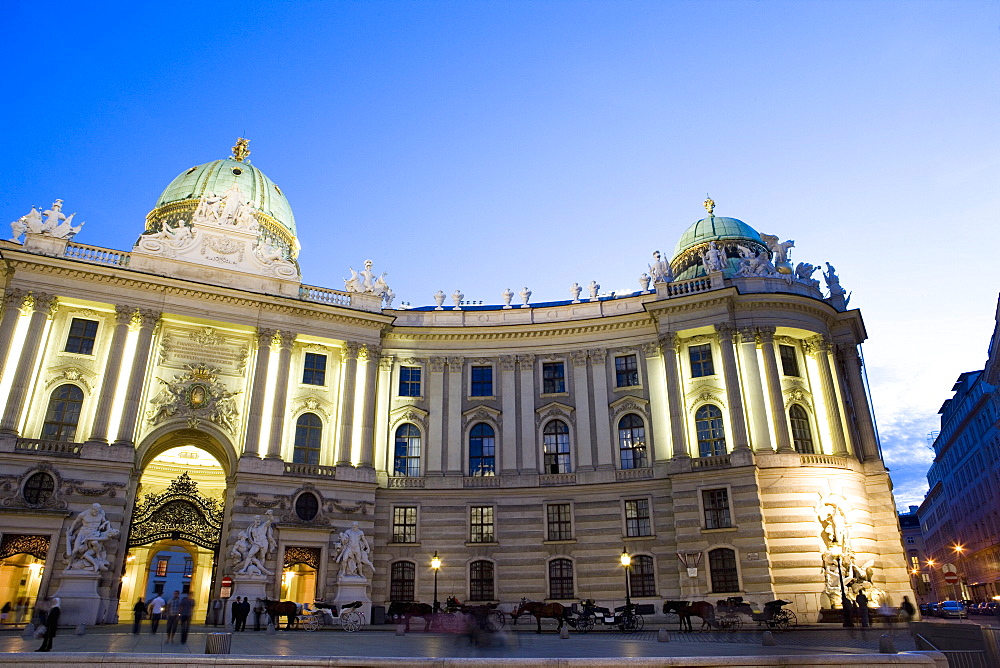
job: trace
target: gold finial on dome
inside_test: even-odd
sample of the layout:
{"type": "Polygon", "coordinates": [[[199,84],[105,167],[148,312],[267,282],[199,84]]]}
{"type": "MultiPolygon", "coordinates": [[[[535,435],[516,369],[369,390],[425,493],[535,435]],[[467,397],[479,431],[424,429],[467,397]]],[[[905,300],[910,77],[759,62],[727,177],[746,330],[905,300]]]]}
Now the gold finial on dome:
{"type": "Polygon", "coordinates": [[[250,140],[240,137],[232,148],[233,155],[233,159],[242,162],[250,155],[250,151],[248,147],[249,141],[250,140]]]}
{"type": "Polygon", "coordinates": [[[714,216],[714,210],[715,202],[706,194],[706,199],[703,204],[707,211],[710,216],[714,216]]]}

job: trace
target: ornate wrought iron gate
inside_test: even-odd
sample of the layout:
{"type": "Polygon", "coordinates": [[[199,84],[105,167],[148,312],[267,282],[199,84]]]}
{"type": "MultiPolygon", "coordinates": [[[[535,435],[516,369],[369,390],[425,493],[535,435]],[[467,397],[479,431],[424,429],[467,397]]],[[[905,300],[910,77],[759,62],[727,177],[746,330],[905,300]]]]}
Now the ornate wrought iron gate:
{"type": "Polygon", "coordinates": [[[185,540],[217,553],[220,542],[223,522],[223,507],[218,500],[202,495],[197,488],[197,484],[185,473],[172,481],[168,488],[160,494],[146,494],[136,506],[128,538],[128,548],[145,545],[164,539],[185,540]]]}

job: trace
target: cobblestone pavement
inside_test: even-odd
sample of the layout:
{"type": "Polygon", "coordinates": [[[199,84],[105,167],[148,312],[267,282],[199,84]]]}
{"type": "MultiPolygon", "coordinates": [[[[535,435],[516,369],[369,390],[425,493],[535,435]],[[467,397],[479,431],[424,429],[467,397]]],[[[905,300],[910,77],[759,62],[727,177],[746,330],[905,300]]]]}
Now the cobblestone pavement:
{"type": "MultiPolygon", "coordinates": [[[[898,651],[914,650],[914,643],[904,628],[856,630],[852,633],[839,628],[811,628],[775,634],[776,646],[763,647],[761,631],[669,633],[670,642],[658,642],[656,630],[633,633],[598,631],[587,634],[571,633],[569,639],[560,639],[553,630],[539,636],[531,631],[502,632],[492,637],[490,646],[472,647],[467,638],[441,633],[412,632],[404,636],[395,636],[393,626],[350,633],[337,629],[314,632],[282,631],[272,636],[260,631],[233,634],[232,653],[250,655],[354,656],[377,657],[453,657],[568,658],[686,656],[800,655],[823,653],[877,653],[881,634],[889,632],[898,651]]],[[[71,629],[61,630],[54,643],[54,652],[173,653],[203,654],[206,643],[206,634],[216,630],[211,627],[193,627],[187,645],[167,644],[163,632],[153,636],[146,628],[140,635],[132,635],[130,625],[92,627],[84,636],[76,636],[71,629]]],[[[15,631],[0,631],[0,653],[34,651],[42,641],[24,639],[15,631]]]]}

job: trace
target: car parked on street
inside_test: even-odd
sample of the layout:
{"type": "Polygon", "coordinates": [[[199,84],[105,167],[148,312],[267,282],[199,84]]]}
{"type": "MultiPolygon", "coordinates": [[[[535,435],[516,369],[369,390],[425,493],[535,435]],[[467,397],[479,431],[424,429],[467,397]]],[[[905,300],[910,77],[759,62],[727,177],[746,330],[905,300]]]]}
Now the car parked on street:
{"type": "Polygon", "coordinates": [[[943,618],[949,618],[968,619],[968,612],[966,607],[962,602],[956,601],[942,601],[939,606],[939,616],[943,618]]]}

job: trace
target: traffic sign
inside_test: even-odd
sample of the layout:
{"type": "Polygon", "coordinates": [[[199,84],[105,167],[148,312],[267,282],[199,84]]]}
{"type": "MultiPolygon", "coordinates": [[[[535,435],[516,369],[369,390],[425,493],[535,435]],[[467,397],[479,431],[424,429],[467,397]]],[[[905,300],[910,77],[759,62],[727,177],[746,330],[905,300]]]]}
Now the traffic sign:
{"type": "Polygon", "coordinates": [[[944,578],[945,582],[949,584],[957,584],[959,581],[959,575],[955,572],[944,572],[944,578]]]}
{"type": "Polygon", "coordinates": [[[944,573],[956,573],[957,570],[954,564],[950,563],[943,563],[940,570],[944,573]]]}
{"type": "Polygon", "coordinates": [[[233,581],[230,577],[226,576],[221,580],[221,586],[220,597],[227,599],[231,597],[233,581]]]}

